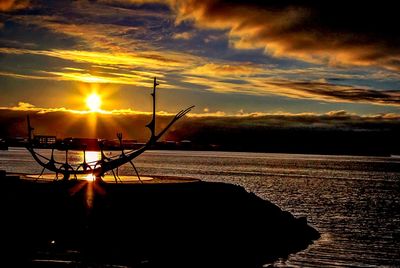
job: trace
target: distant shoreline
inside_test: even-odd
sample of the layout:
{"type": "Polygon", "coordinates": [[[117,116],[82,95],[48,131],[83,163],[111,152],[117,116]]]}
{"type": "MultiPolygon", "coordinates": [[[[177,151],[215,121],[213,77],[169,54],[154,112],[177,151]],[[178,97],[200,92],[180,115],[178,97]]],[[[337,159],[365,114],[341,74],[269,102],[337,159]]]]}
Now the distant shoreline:
{"type": "MultiPolygon", "coordinates": [[[[400,154],[382,153],[374,153],[340,152],[332,152],[322,151],[316,152],[294,151],[271,151],[249,150],[238,150],[221,147],[218,149],[212,148],[205,146],[201,146],[194,148],[176,148],[169,146],[154,146],[147,151],[158,151],[156,150],[165,151],[198,151],[221,152],[230,152],[253,153],[287,154],[291,154],[302,155],[300,154],[309,155],[321,155],[344,156],[368,156],[385,157],[400,158],[400,154]]],[[[115,152],[122,150],[119,148],[105,148],[104,151],[108,151],[115,152]]],[[[22,145],[20,146],[9,146],[8,149],[13,148],[26,148],[22,145]]],[[[69,151],[82,151],[82,149],[78,148],[70,148],[69,151]]],[[[41,147],[33,147],[36,149],[46,149],[51,150],[51,148],[41,147]]],[[[55,148],[55,150],[60,151],[65,151],[65,149],[59,148],[55,148]]],[[[94,151],[101,152],[97,149],[93,150],[86,150],[89,151],[94,151]]],[[[128,148],[125,150],[133,150],[128,148]]],[[[6,148],[2,150],[7,150],[6,148]]]]}

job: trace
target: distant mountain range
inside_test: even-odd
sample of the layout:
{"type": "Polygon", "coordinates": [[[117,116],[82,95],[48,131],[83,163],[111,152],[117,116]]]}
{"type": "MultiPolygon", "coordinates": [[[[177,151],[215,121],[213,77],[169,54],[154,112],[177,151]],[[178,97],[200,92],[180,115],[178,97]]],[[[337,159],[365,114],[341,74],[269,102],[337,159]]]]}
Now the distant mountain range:
{"type": "MultiPolygon", "coordinates": [[[[365,117],[344,114],[328,116],[324,115],[304,115],[292,116],[276,115],[254,116],[196,117],[186,117],[176,124],[162,139],[170,143],[160,144],[159,148],[169,148],[209,150],[209,149],[233,151],[280,152],[291,153],[345,154],[366,155],[400,155],[400,144],[397,139],[400,135],[400,123],[398,118],[387,118],[365,117]],[[172,147],[172,142],[180,142],[186,140],[185,146],[172,147]]],[[[144,127],[150,120],[150,116],[134,114],[116,115],[98,114],[95,121],[93,115],[75,114],[64,112],[55,112],[51,113],[30,113],[31,123],[35,128],[34,133],[40,135],[54,135],[58,138],[73,137],[96,138],[114,140],[117,132],[123,132],[123,139],[128,139],[145,142],[150,132],[144,127]]],[[[4,110],[0,112],[0,138],[13,137],[26,137],[26,118],[27,112],[4,110]]],[[[171,118],[167,116],[157,116],[157,124],[160,128],[168,123],[171,118]]]]}

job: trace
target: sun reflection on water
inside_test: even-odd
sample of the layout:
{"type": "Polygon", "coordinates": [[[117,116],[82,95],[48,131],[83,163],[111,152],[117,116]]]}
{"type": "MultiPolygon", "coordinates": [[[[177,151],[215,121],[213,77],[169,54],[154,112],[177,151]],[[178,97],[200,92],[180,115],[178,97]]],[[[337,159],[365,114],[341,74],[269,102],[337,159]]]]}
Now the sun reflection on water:
{"type": "Polygon", "coordinates": [[[91,182],[95,181],[96,177],[94,174],[88,174],[84,177],[86,181],[91,182]]]}
{"type": "MultiPolygon", "coordinates": [[[[82,152],[81,154],[82,162],[85,161],[93,170],[95,166],[97,161],[101,159],[101,153],[97,151],[88,151],[84,153],[82,152]]],[[[89,182],[93,182],[96,178],[94,174],[88,174],[83,178],[89,182]]]]}

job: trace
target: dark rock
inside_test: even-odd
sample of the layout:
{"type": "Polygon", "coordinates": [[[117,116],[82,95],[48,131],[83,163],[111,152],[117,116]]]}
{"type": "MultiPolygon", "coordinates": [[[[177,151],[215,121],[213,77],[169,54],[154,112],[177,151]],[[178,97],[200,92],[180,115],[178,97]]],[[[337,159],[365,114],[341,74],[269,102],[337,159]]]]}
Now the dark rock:
{"type": "Polygon", "coordinates": [[[50,267],[102,267],[106,264],[124,265],[137,267],[258,267],[294,252],[304,249],[314,240],[319,238],[318,232],[307,224],[305,219],[297,219],[270,202],[247,192],[241,187],[229,184],[204,182],[125,184],[89,183],[82,181],[39,183],[23,180],[12,183],[2,180],[1,210],[2,216],[1,232],[4,260],[17,267],[46,267],[45,259],[59,261],[46,263],[50,267]]]}

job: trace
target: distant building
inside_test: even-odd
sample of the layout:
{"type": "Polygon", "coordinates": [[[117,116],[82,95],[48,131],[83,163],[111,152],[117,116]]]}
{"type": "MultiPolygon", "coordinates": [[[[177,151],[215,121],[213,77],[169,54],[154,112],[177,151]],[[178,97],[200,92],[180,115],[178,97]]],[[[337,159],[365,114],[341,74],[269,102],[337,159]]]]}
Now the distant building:
{"type": "Polygon", "coordinates": [[[192,142],[189,140],[181,140],[179,143],[179,149],[190,149],[192,146],[192,142]]]}
{"type": "MultiPolygon", "coordinates": [[[[76,138],[70,137],[65,139],[60,143],[58,143],[58,148],[62,150],[68,149],[69,150],[77,150],[96,151],[100,151],[101,148],[106,151],[111,150],[122,150],[120,145],[119,140],[115,139],[111,140],[104,139],[90,138],[76,138]]],[[[138,143],[137,140],[123,140],[122,143],[124,149],[137,149],[143,146],[143,143],[138,143]]]]}
{"type": "Polygon", "coordinates": [[[28,144],[28,139],[23,137],[11,137],[13,138],[8,138],[8,142],[9,146],[13,147],[13,146],[17,147],[26,146],[27,142],[28,144]]]}
{"type": "Polygon", "coordinates": [[[166,149],[168,150],[172,150],[177,148],[177,143],[175,141],[168,140],[164,141],[156,142],[155,146],[151,148],[159,150],[158,149],[162,150],[166,149]]]}
{"type": "Polygon", "coordinates": [[[8,144],[5,139],[0,138],[0,150],[8,150],[8,144]]]}
{"type": "Polygon", "coordinates": [[[71,138],[66,138],[62,141],[61,148],[61,149],[65,149],[67,148],[71,150],[82,150],[84,149],[88,151],[98,151],[100,148],[99,143],[103,142],[102,141],[101,139],[93,138],[75,138],[69,137],[71,138]]]}
{"type": "Polygon", "coordinates": [[[56,136],[38,135],[34,135],[33,140],[34,145],[38,147],[48,147],[56,144],[56,136]]]}
{"type": "Polygon", "coordinates": [[[120,149],[120,145],[118,140],[114,139],[115,140],[105,140],[103,141],[103,145],[105,150],[113,150],[120,149]]]}
{"type": "Polygon", "coordinates": [[[122,140],[122,142],[124,149],[137,149],[145,145],[144,143],[138,143],[138,141],[136,140],[129,139],[127,140],[122,140]]]}
{"type": "Polygon", "coordinates": [[[136,140],[129,139],[127,140],[122,140],[123,145],[129,145],[127,146],[136,144],[139,142],[136,140]]]}

